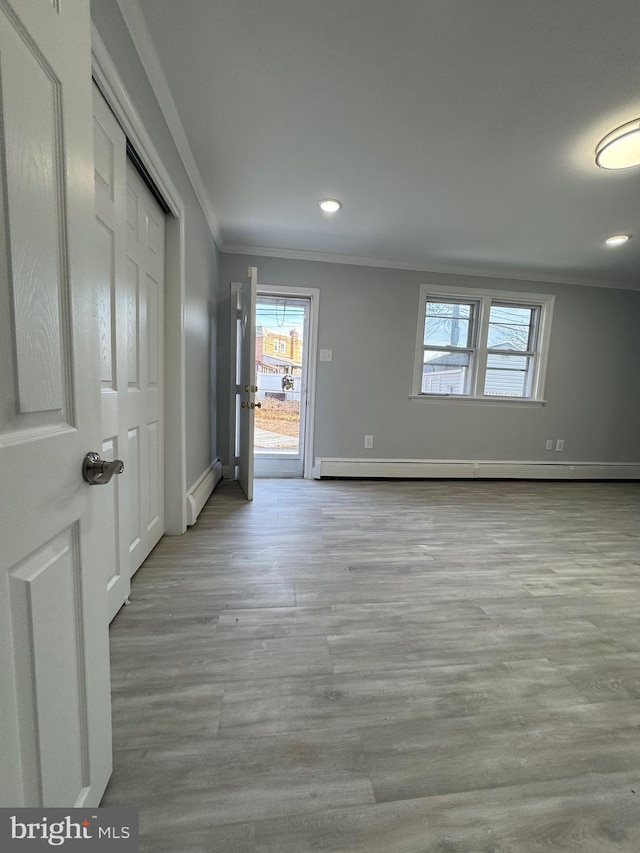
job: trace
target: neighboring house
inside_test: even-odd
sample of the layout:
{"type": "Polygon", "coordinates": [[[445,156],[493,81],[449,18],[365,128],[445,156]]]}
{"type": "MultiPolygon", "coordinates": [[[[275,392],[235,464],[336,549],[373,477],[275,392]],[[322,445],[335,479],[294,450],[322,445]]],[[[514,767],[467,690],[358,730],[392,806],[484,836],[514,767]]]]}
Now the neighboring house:
{"type": "Polygon", "coordinates": [[[256,329],[256,363],[258,371],[280,373],[300,373],[302,368],[302,342],[298,331],[294,329],[287,334],[271,330],[259,324],[256,329]]]}
{"type": "MultiPolygon", "coordinates": [[[[460,395],[464,393],[467,369],[466,364],[466,357],[454,354],[435,357],[424,366],[421,387],[422,394],[460,395]]],[[[492,372],[485,388],[485,393],[493,396],[512,397],[516,398],[522,394],[523,381],[521,372],[507,370],[492,372]]]]}
{"type": "Polygon", "coordinates": [[[256,367],[258,391],[257,397],[260,401],[268,397],[283,400],[299,400],[300,392],[300,379],[302,371],[302,342],[298,331],[294,329],[287,334],[271,330],[259,324],[256,329],[256,367]],[[291,380],[286,381],[285,377],[291,380]]]}

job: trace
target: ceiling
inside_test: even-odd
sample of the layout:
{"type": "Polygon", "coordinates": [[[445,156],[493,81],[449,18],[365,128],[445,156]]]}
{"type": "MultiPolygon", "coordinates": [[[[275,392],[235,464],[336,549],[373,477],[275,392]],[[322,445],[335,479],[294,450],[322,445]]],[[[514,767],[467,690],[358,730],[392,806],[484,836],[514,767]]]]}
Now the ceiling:
{"type": "Polygon", "coordinates": [[[173,100],[202,182],[200,192],[222,249],[423,269],[477,272],[640,286],[640,167],[614,173],[595,166],[594,146],[611,129],[640,115],[640,5],[634,0],[534,0],[254,0],[136,0],[119,0],[131,32],[152,66],[154,48],[169,89],[157,73],[154,80],[170,115],[173,100]],[[332,216],[321,213],[317,200],[327,196],[340,198],[344,209],[332,216]],[[626,245],[615,250],[604,247],[605,237],[619,232],[634,235],[626,245]],[[144,22],[153,43],[144,43],[144,22]]]}

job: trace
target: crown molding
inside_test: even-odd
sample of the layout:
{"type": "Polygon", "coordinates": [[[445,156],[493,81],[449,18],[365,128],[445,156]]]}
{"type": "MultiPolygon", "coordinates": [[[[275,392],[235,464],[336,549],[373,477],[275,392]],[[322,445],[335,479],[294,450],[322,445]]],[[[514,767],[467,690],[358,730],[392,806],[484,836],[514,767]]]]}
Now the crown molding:
{"type": "Polygon", "coordinates": [[[96,25],[92,22],[91,27],[92,67],[92,77],[105,98],[126,136],[143,160],[145,167],[149,172],[174,217],[184,217],[184,204],[141,118],[127,91],[116,67],[101,37],[96,25]]]}
{"type": "Polygon", "coordinates": [[[179,155],[218,249],[223,251],[223,243],[217,216],[197,166],[176,106],[141,9],[137,0],[116,0],[118,6],[155,96],[179,155]]]}
{"type": "Polygon", "coordinates": [[[636,282],[593,279],[586,277],[564,275],[532,270],[528,271],[486,267],[476,267],[457,265],[438,265],[412,262],[310,251],[225,243],[219,250],[224,253],[238,254],[285,259],[310,261],[421,272],[426,274],[466,276],[514,281],[536,282],[546,284],[560,284],[640,291],[640,279],[636,282]]]}

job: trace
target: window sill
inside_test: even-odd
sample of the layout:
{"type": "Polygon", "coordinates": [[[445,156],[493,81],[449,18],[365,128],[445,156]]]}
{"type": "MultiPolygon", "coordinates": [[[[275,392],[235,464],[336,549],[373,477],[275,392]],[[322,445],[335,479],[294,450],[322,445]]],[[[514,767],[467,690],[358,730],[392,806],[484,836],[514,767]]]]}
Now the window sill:
{"type": "Polygon", "coordinates": [[[453,395],[422,394],[418,395],[410,395],[410,400],[413,401],[443,403],[466,404],[497,406],[526,407],[544,407],[549,401],[525,398],[489,397],[477,397],[453,395]]]}

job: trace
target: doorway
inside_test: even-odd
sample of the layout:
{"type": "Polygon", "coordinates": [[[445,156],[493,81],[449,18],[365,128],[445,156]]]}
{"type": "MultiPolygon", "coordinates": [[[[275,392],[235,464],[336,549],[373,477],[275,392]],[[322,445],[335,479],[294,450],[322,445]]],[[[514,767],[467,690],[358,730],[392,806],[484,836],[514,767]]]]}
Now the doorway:
{"type": "Polygon", "coordinates": [[[311,304],[310,297],[276,296],[258,291],[255,320],[256,400],[254,440],[254,469],[256,477],[302,477],[304,465],[305,423],[307,414],[309,321],[311,304]]]}
{"type": "Polygon", "coordinates": [[[229,455],[232,462],[227,477],[238,478],[240,470],[250,470],[250,478],[313,478],[313,437],[319,294],[318,288],[297,287],[257,284],[252,299],[247,323],[241,322],[240,297],[243,285],[231,282],[231,324],[230,328],[231,384],[229,435],[229,455]],[[240,437],[243,414],[250,417],[252,437],[245,449],[241,447],[240,437]],[[242,365],[249,359],[251,369],[247,372],[242,365]],[[247,338],[242,331],[254,326],[247,338]]]}

